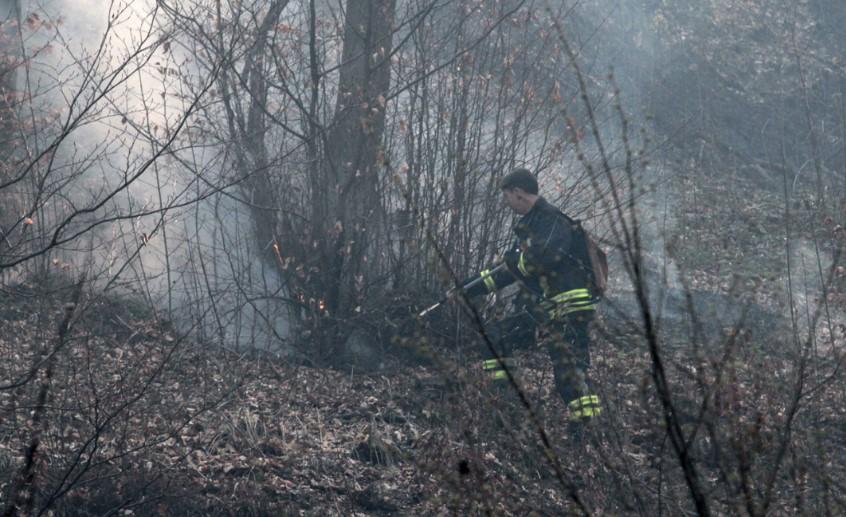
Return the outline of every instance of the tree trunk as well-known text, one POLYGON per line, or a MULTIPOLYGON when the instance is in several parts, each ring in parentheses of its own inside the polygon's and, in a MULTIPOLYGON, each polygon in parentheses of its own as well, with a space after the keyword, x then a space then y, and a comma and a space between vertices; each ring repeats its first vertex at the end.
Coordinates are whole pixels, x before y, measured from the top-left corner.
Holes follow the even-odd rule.
POLYGON ((5 163, 7 153, 13 148, 10 141, 13 134, 13 122, 14 94, 17 88, 17 77, 18 59, 20 52, 18 33, 19 11, 19 0, 0 0, 0 41, 0 155, 5 163))
POLYGON ((378 174, 382 166, 382 140, 385 124, 385 100, 390 83, 390 55, 393 27, 393 18, 396 0, 349 0, 347 4, 342 60, 334 119, 327 136, 327 164, 325 168, 327 204, 325 213, 331 216, 315 223, 322 224, 326 234, 335 236, 327 252, 330 265, 327 307, 335 317, 344 318, 354 313, 355 308, 363 301, 363 281, 373 250, 369 249, 370 234, 379 230, 381 219, 378 174))
MULTIPOLYGON (((19 50, 18 25, 20 17, 19 10, 19 0, 0 0, 0 39, 0 64, 0 109, 3 116, 2 121, 4 130, 9 119, 6 115, 8 108, 13 102, 7 96, 16 90, 17 78, 17 59, 20 54, 19 50)), ((5 141, 8 134, 4 132, 0 137, 5 141)))
MULTIPOLYGON (((0 0, 0 70, 0 185, 6 184, 13 176, 13 161, 15 129, 15 94, 17 90, 17 77, 18 59, 20 55, 20 41, 18 35, 18 24, 20 20, 20 9, 19 0, 0 0)), ((0 189, 0 250, 4 249, 9 242, 6 232, 15 221, 18 201, 9 188, 0 189)))
POLYGON ((243 78, 249 89, 250 101, 245 128, 240 132, 241 141, 237 151, 240 169, 246 177, 245 185, 248 190, 254 224, 254 228, 260 255, 267 263, 275 267, 276 255, 273 246, 276 234, 276 199, 265 139, 267 131, 266 111, 267 107, 268 87, 264 63, 268 37, 279 19, 289 0, 276 0, 270 6, 264 18, 257 28, 256 38, 253 47, 247 55, 243 78))

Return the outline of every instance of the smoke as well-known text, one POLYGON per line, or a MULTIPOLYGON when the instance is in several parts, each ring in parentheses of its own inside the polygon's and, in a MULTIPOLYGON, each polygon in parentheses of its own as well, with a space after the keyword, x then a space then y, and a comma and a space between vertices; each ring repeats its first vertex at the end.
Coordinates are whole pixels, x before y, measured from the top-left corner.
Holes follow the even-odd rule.
MULTIPOLYGON (((716 1, 701 3, 618 2, 609 0, 591 0, 577 3, 566 27, 589 80, 589 95, 595 103, 603 141, 607 145, 614 169, 622 170, 621 125, 612 103, 618 98, 628 119, 632 145, 650 165, 636 170, 636 205, 651 303, 656 312, 685 313, 686 307, 670 307, 667 303, 684 303, 682 274, 676 259, 700 252, 694 248, 709 246, 684 234, 693 231, 680 221, 681 214, 696 218, 705 214, 690 214, 685 186, 698 185, 720 207, 703 206, 717 226, 708 230, 725 234, 725 254, 737 257, 721 270, 721 288, 754 275, 773 275, 783 310, 795 307, 803 330, 811 320, 833 260, 830 250, 797 234, 790 235, 788 248, 769 249, 762 259, 756 259, 755 246, 774 244, 775 239, 745 232, 746 228, 762 228, 782 234, 786 230, 777 206, 811 194, 807 187, 816 189, 814 173, 827 179, 826 162, 831 168, 843 151, 831 128, 842 127, 842 121, 827 123, 830 112, 839 110, 839 102, 825 105, 826 91, 838 87, 830 75, 837 59, 827 73, 819 70, 833 45, 808 43, 825 35, 824 31, 803 31, 792 48, 784 38, 792 27, 814 27, 804 7, 780 12, 774 5, 762 8, 765 15, 755 17, 757 6, 716 1), (725 204, 751 202, 753 197, 775 212, 742 211, 742 218, 717 219, 729 215, 725 204), (782 199, 781 186, 783 173, 791 180, 790 199, 782 199), (731 189, 754 188, 748 196, 731 189)), ((632 289, 619 261, 614 264, 613 284, 620 293, 632 289)), ((751 299, 758 293, 741 289, 737 295, 751 299)), ((698 290, 702 283, 687 283, 698 290)))
POLYGON ((80 275, 84 270, 101 291, 143 297, 160 316, 178 323, 184 329, 228 347, 260 346, 266 348, 288 335, 287 318, 281 318, 279 279, 256 258, 256 245, 251 240, 249 216, 239 198, 238 185, 222 183, 227 165, 225 145, 211 145, 202 139, 198 125, 196 98, 212 87, 213 79, 195 61, 196 56, 173 43, 170 23, 153 0, 118 2, 52 0, 24 5, 21 25, 27 62, 17 86, 30 101, 20 124, 27 129, 22 153, 35 165, 31 174, 44 180, 29 182, 25 193, 41 238, 29 243, 34 249, 48 245, 55 235, 61 243, 44 256, 46 267, 80 275))

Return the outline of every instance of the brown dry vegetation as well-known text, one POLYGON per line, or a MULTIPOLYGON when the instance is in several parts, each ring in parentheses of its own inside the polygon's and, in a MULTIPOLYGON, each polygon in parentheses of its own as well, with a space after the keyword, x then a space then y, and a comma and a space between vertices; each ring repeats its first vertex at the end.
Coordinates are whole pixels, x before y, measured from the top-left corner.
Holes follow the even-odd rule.
MULTIPOLYGON (((651 380, 653 366, 639 334, 598 337, 592 372, 607 406, 604 417, 583 448, 568 442, 563 406, 555 395, 545 354, 540 350, 521 353, 521 382, 538 424, 513 394, 492 393, 475 375, 472 358, 457 361, 452 349, 436 348, 441 368, 407 365, 376 375, 296 366, 268 356, 213 350, 186 338, 128 300, 79 300, 63 345, 57 339, 56 325, 64 318, 67 297, 38 285, 23 285, 3 290, 0 326, 4 384, 54 352, 52 377, 46 381, 43 367, 35 379, 19 388, 1 390, 0 461, 4 503, 34 437, 41 432, 33 479, 33 507, 56 514, 373 515, 400 514, 429 515, 475 514, 552 515, 586 511, 610 514, 683 514, 692 511, 684 479, 665 433, 664 417, 651 380), (49 399, 40 410, 36 407, 37 391, 49 381, 49 399), (544 448, 540 429, 548 436, 551 449, 544 448)), ((846 508, 837 488, 846 483, 846 465, 832 451, 846 447, 844 388, 836 354, 813 352, 790 338, 762 343, 751 332, 727 330, 722 341, 695 348, 677 336, 661 342, 679 420, 691 441, 691 452, 711 509, 717 513, 838 513, 846 508)), ((836 328, 836 343, 842 343, 842 329, 836 328)))

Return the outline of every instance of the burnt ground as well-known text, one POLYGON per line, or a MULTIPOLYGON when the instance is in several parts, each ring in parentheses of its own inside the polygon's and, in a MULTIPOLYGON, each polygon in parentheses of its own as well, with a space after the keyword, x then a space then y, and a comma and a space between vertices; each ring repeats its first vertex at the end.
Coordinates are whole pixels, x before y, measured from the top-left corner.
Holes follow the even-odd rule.
MULTIPOLYGON (((0 300, 0 350, 4 389, 0 390, 0 497, 6 506, 10 493, 33 488, 32 508, 58 515, 477 515, 555 515, 579 513, 671 515, 693 512, 692 485, 717 513, 844 511, 840 488, 846 484, 844 455, 833 453, 846 445, 840 352, 792 339, 758 341, 753 334, 727 328, 722 339, 695 348, 677 337, 661 335, 657 343, 670 386, 674 418, 687 439, 694 479, 682 471, 677 451, 666 433, 666 413, 655 388, 654 365, 648 342, 638 330, 597 337, 591 372, 606 406, 603 416, 582 444, 570 440, 563 405, 553 393, 551 370, 542 349, 520 353, 519 383, 532 414, 514 391, 495 392, 478 376, 471 358, 459 359, 450 348, 436 349, 438 366, 401 365, 381 375, 297 366, 269 356, 220 350, 198 344, 127 300, 89 300, 77 307, 65 340, 57 338, 65 302, 27 287, 5 289, 0 300), (36 445, 33 469, 24 468, 26 452, 36 445), (14 485, 22 472, 32 472, 32 484, 14 485)), ((843 328, 834 328, 832 343, 843 343, 843 328)))

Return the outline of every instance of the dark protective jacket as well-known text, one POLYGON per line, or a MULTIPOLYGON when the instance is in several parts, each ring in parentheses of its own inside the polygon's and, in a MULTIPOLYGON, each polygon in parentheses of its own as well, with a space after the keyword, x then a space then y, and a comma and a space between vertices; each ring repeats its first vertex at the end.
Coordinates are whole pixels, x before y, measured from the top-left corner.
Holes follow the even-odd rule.
POLYGON ((552 320, 577 311, 595 310, 597 299, 590 290, 592 283, 592 269, 583 232, 576 223, 540 196, 532 209, 519 220, 513 229, 517 237, 513 247, 505 253, 504 258, 507 268, 492 273, 488 268, 467 280, 464 285, 480 277, 484 280, 468 289, 466 294, 471 297, 499 290, 515 282, 520 282, 521 286, 535 296, 538 303, 552 320))

